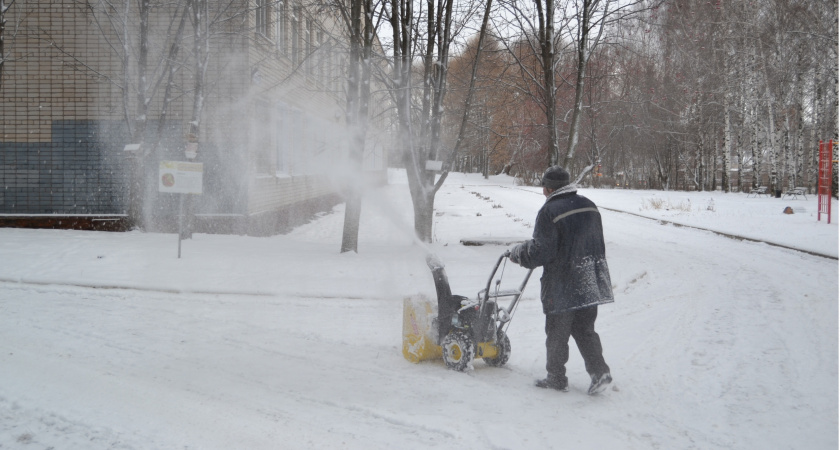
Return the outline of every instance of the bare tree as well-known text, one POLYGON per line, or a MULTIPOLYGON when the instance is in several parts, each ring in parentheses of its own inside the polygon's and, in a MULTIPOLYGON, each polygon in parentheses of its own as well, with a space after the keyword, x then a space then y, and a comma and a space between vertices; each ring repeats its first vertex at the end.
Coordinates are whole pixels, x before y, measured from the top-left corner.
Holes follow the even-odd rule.
MULTIPOLYGON (((453 29, 454 0, 429 0, 425 11, 415 12, 413 2, 405 0, 394 0, 389 4, 393 51, 392 94, 398 117, 398 141, 401 148, 413 205, 415 231, 419 239, 429 243, 432 239, 433 214, 435 194, 442 184, 455 159, 456 152, 442 147, 442 122, 445 111, 444 102, 446 94, 450 52, 454 37, 461 29, 453 29), (418 71, 422 73, 422 88, 415 106, 412 71, 414 58, 423 63, 418 71), (439 178, 433 170, 427 170, 426 163, 432 160, 447 161, 439 178), (421 29, 419 19, 425 19, 425 27, 421 29)), ((462 24, 467 21, 472 11, 467 7, 458 23, 462 24)))
MULTIPOLYGON (((547 165, 556 165, 560 153, 557 126, 557 83, 556 78, 557 52, 561 42, 555 31, 556 24, 555 15, 558 9, 555 0, 534 0, 532 10, 529 3, 523 3, 517 0, 512 0, 503 4, 513 20, 512 28, 515 32, 516 42, 504 41, 513 59, 519 67, 522 77, 534 87, 537 101, 545 115, 547 134, 547 165), (528 63, 533 59, 539 64, 537 68, 528 63)), ((562 16, 561 20, 568 22, 568 18, 562 16)))
POLYGON ((512 56, 522 72, 538 89, 538 100, 544 112, 547 130, 547 165, 560 164, 567 168, 571 167, 581 138, 581 121, 584 116, 586 90, 587 70, 591 59, 598 47, 608 41, 608 33, 616 32, 623 21, 643 10, 644 1, 620 2, 613 0, 567 0, 558 4, 555 0, 534 0, 533 7, 526 3, 511 0, 504 3, 512 18, 512 28, 520 32, 517 44, 507 44, 512 56), (565 151, 561 154, 559 139, 558 90, 561 86, 574 95, 563 120, 568 124, 565 151), (529 47, 533 54, 539 62, 539 75, 533 72, 527 62, 529 58, 520 51, 529 47), (559 72, 565 69, 571 76, 572 80, 559 72), (567 66, 572 61, 574 66, 567 66))

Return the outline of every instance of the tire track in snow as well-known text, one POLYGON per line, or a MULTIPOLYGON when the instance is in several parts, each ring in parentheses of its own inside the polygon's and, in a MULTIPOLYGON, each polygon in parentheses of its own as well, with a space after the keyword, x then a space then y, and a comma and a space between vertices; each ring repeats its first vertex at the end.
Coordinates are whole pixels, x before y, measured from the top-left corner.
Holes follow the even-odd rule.
MULTIPOLYGON (((649 217, 644 215, 619 209, 602 206, 598 205, 599 209, 630 215, 658 222, 662 225, 669 225, 710 232, 721 236, 740 241, 755 242, 808 254, 814 256, 836 260, 838 260, 837 256, 794 247, 765 240, 759 239, 718 231, 712 229, 690 225, 658 218, 649 217)), ((530 189, 502 186, 494 186, 494 188, 501 188, 526 192, 542 196, 542 192, 535 192, 530 189)), ((483 185, 464 185, 474 189, 481 189, 483 185)), ((492 203, 493 198, 487 197, 492 203)), ((534 214, 537 214, 535 209, 534 214)))

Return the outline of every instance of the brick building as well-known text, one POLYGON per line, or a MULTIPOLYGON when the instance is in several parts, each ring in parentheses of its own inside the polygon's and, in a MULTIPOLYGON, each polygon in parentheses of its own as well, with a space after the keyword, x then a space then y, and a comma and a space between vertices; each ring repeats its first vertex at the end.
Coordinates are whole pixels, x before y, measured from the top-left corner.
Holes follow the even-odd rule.
MULTIPOLYGON (((195 231, 269 234, 281 231, 308 213, 339 202, 348 141, 344 124, 346 54, 344 32, 335 14, 322 6, 316 12, 301 0, 195 0, 191 2, 149 2, 146 33, 142 32, 140 2, 125 2, 129 9, 113 8, 116 3, 64 0, 32 1, 18 0, 6 14, 5 53, 0 89, 0 226, 52 226, 86 228, 123 228, 133 207, 147 230, 172 230, 176 220, 178 194, 158 193, 158 162, 188 160, 188 142, 197 141, 196 161, 204 164, 203 194, 189 197, 195 231), (194 23, 188 4, 203 11, 202 22, 194 23), (143 142, 140 151, 125 151, 127 145, 143 142), (207 57, 205 76, 197 62, 207 57), (203 95, 198 95, 197 79, 202 82, 203 95)), ((387 137, 374 126, 369 134, 364 166, 369 177, 382 180, 387 166, 387 137)), ((374 102, 384 109, 385 101, 374 102)))

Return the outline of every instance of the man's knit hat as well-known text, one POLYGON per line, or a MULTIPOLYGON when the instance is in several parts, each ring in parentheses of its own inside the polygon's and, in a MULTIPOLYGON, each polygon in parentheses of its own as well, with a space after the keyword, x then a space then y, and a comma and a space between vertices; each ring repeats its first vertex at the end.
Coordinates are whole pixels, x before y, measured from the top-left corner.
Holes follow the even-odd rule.
POLYGON ((570 175, 566 170, 559 166, 552 166, 545 171, 542 180, 542 186, 552 190, 560 189, 570 183, 570 175))

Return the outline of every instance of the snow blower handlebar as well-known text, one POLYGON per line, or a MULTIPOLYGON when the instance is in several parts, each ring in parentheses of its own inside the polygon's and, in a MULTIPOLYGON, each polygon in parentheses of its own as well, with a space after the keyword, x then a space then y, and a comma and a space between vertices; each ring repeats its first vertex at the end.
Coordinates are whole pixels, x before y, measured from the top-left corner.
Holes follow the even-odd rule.
MULTIPOLYGON (((529 269, 523 281, 518 289, 499 291, 491 294, 490 288, 493 282, 493 278, 496 274, 505 259, 510 257, 510 251, 505 251, 498 259, 488 279, 485 289, 479 291, 479 297, 483 296, 485 301, 491 298, 505 297, 521 295, 534 269, 529 269)), ((501 282, 501 274, 496 283, 498 287, 501 282)), ((504 270, 502 270, 503 275, 504 270)))
MULTIPOLYGON (((503 290, 497 289, 501 283, 501 274, 496 283, 497 287, 495 292, 491 292, 491 286, 493 283, 493 279, 505 259, 510 257, 510 251, 506 250, 498 259, 488 279, 487 284, 484 290, 479 291, 478 295, 482 308, 487 306, 489 300, 507 297, 512 297, 510 304, 506 307, 499 306, 499 320, 503 322, 502 331, 506 330, 515 309, 533 272, 533 269, 529 269, 520 285, 517 289, 503 290)), ((502 269, 502 274, 504 273, 504 269, 502 269)))
MULTIPOLYGON (((488 279, 487 284, 485 288, 482 292, 484 293, 485 301, 489 296, 490 289, 492 282, 493 278, 501 265, 505 258, 509 258, 510 253, 507 249, 498 259, 488 279)), ((497 287, 501 281, 501 276, 497 282, 497 287)))

